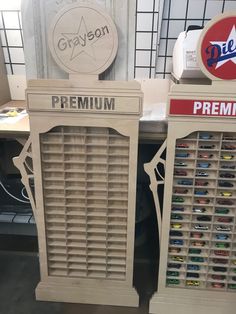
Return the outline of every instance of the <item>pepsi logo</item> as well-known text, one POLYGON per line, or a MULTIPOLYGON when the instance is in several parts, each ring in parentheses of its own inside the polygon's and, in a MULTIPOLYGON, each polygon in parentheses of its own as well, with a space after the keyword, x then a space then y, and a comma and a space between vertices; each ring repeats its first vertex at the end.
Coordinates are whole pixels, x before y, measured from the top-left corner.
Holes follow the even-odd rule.
POLYGON ((231 15, 217 20, 210 25, 203 34, 200 44, 200 56, 202 64, 205 69, 203 69, 205 74, 211 78, 215 79, 214 78, 226 80, 231 80, 236 79, 236 15, 234 16, 231 15))

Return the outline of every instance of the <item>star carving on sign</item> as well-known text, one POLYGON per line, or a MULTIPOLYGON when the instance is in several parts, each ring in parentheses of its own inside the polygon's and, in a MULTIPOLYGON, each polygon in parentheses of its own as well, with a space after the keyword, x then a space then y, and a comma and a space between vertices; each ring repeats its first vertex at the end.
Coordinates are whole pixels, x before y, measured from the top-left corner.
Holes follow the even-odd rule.
POLYGON ((236 63, 236 31, 235 26, 234 24, 229 35, 226 41, 212 41, 210 42, 212 45, 217 47, 220 52, 220 57, 219 55, 218 61, 215 68, 217 69, 229 61, 232 61, 235 65, 236 63))
POLYGON ((73 33, 62 33, 62 36, 66 38, 67 40, 68 46, 73 49, 72 50, 70 58, 70 61, 74 60, 77 57, 82 53, 86 54, 90 57, 95 60, 96 59, 93 45, 94 43, 94 35, 91 31, 89 32, 83 16, 82 15, 80 22, 79 27, 77 32, 73 33))

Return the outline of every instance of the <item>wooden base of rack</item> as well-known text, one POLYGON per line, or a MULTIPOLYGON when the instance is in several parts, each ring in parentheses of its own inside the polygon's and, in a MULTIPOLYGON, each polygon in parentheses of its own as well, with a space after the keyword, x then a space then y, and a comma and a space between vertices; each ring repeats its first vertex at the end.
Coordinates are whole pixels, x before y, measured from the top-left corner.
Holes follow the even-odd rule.
POLYGON ((198 297, 183 297, 183 294, 178 296, 179 295, 169 293, 165 294, 155 293, 151 300, 149 308, 149 313, 156 314, 164 314, 168 313, 183 314, 191 313, 192 314, 235 314, 236 302, 233 302, 227 299, 224 294, 218 294, 217 298, 213 298, 205 297, 206 298, 198 297))
POLYGON ((81 287, 70 285, 54 283, 48 283, 40 282, 36 289, 36 299, 38 300, 45 301, 62 302, 91 304, 106 305, 118 306, 139 307, 139 298, 137 293, 134 288, 124 287, 119 284, 119 287, 109 286, 102 288, 98 289, 96 285, 88 287, 81 287))

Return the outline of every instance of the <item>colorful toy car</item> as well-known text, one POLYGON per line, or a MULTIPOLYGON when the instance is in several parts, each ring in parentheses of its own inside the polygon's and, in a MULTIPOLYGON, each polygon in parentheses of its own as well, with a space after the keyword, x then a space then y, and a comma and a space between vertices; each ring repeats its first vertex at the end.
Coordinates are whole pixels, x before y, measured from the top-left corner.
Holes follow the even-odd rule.
POLYGON ((232 155, 222 155, 221 158, 225 160, 231 160, 235 157, 232 155))
POLYGON ((230 144, 223 144, 221 148, 223 150, 235 150, 236 149, 236 145, 230 144))
POLYGON ((183 233, 180 231, 174 230, 170 230, 170 236, 181 237, 183 236, 183 233))
POLYGON ((187 280, 186 283, 187 286, 195 286, 196 287, 200 285, 199 281, 193 280, 187 280))
POLYGON ((210 228, 206 225, 197 224, 193 226, 195 227, 194 228, 197 230, 207 230, 210 228))
POLYGON ((205 241, 195 241, 191 242, 191 244, 192 246, 203 247, 207 244, 206 243, 205 241))
POLYGON ((194 193, 196 195, 207 195, 208 193, 208 191, 206 190, 195 190, 194 193))
POLYGON ((231 217, 221 217, 217 218, 217 221, 223 223, 229 223, 233 222, 233 218, 231 217))
POLYGON ((183 170, 174 170, 174 175, 179 176, 187 176, 187 171, 183 170))
POLYGON ((176 285, 180 284, 180 280, 178 279, 173 279, 167 278, 166 282, 168 286, 169 285, 176 285))
POLYGON ((191 155, 188 153, 184 153, 180 152, 182 153, 176 153, 175 157, 176 156, 178 158, 187 158, 191 155))
POLYGON ((225 286, 225 284, 224 283, 216 282, 212 282, 211 285, 213 288, 224 288, 225 286))
POLYGON ((173 263, 168 263, 168 268, 179 269, 180 269, 182 265, 181 264, 173 263))
POLYGON ((200 266, 195 264, 188 264, 187 266, 187 270, 191 270, 198 271, 200 270, 200 266))
POLYGON ((169 241, 171 245, 183 245, 184 243, 184 241, 180 239, 170 239, 170 241, 169 241))
POLYGON ((193 262, 202 263, 204 262, 204 258, 202 257, 193 256, 189 259, 193 262))
POLYGON ((180 188, 175 188, 174 193, 177 194, 187 194, 188 193, 188 189, 180 188))
POLYGON ((189 145, 185 143, 177 143, 176 146, 176 148, 180 148, 182 149, 185 148, 183 149, 189 148, 189 145))
POLYGON ((184 202, 184 198, 179 196, 173 196, 172 198, 172 202, 181 203, 183 203, 184 202))
POLYGON ((231 231, 231 227, 229 226, 219 225, 214 228, 218 231, 230 232, 231 231))
POLYGON ((201 133, 199 136, 200 139, 204 139, 207 140, 212 138, 213 136, 211 134, 207 133, 201 133))
POLYGON ((191 232, 190 237, 197 239, 201 238, 205 235, 201 232, 191 232))
POLYGON ((172 213, 171 215, 171 219, 176 220, 183 220, 183 216, 182 216, 178 214, 172 213))
POLYGON ((218 242, 214 244, 216 245, 215 246, 218 248, 229 248, 230 246, 230 244, 228 243, 222 242, 218 242))
POLYGON ((226 276, 224 275, 213 274, 212 276, 211 276, 213 280, 225 280, 226 276))
POLYGON ((209 216, 198 216, 197 219, 199 221, 207 221, 207 222, 211 221, 211 217, 209 216))
POLYGON ((215 213, 218 214, 227 214, 231 211, 227 208, 215 208, 215 213))
POLYGON ((226 267, 218 266, 214 266, 212 267, 213 271, 218 272, 226 272, 227 270, 227 268, 226 267))
POLYGON ((200 171, 196 172, 196 175, 194 176, 199 177, 207 177, 210 175, 208 173, 200 171))
POLYGON ((195 183, 196 186, 207 186, 209 183, 206 181, 200 180, 196 180, 195 183))
POLYGON ((221 165, 221 168, 224 169, 235 169, 236 167, 235 165, 227 164, 221 165))
POLYGON ((202 162, 200 163, 199 164, 198 162, 197 167, 202 168, 208 168, 212 165, 210 163, 202 162))
POLYGON ((190 180, 180 180, 176 182, 178 183, 176 184, 183 185, 192 185, 192 181, 190 180))
POLYGON ((221 196, 230 197, 232 196, 232 192, 226 191, 222 192, 220 192, 220 194, 221 196))
POLYGON ((228 260, 226 259, 213 258, 212 261, 213 263, 218 264, 227 264, 228 262, 228 260))
POLYGON ((203 199, 198 199, 195 201, 199 204, 209 204, 210 203, 210 199, 209 199, 201 198, 203 199))
POLYGON ((213 154, 205 153, 201 153, 200 155, 199 153, 199 158, 207 159, 211 159, 213 156, 213 154))
POLYGON ((211 144, 213 145, 200 145, 199 148, 202 149, 214 149, 215 147, 215 145, 211 144))
POLYGON ((189 273, 189 271, 186 275, 187 278, 199 278, 200 277, 199 273, 189 273))
POLYGON ((201 254, 201 249, 195 248, 189 248, 189 254, 201 254))
POLYGON ((181 256, 173 256, 170 258, 174 261, 180 262, 184 262, 184 258, 181 256))
POLYGON ((229 235, 227 234, 216 234, 216 239, 219 240, 227 240, 229 237, 229 235))
POLYGON ((206 208, 202 207, 193 207, 192 211, 196 213, 202 213, 206 212, 206 208))
POLYGON ((230 205, 228 206, 234 205, 234 202, 230 200, 226 199, 221 199, 216 202, 220 205, 230 205))
POLYGON ((170 254, 171 253, 176 253, 174 254, 179 253, 181 252, 181 248, 177 247, 172 247, 170 248, 169 249, 170 254))
POLYGON ((179 276, 179 272, 177 271, 167 271, 167 276, 172 277, 178 277, 179 276))
POLYGON ((218 187, 232 187, 235 185, 233 183, 226 181, 219 181, 218 185, 220 186, 218 187))
POLYGON ((174 166, 177 167, 185 167, 188 165, 186 163, 182 162, 175 162, 174 166))
POLYGON ((229 256, 229 251, 221 250, 214 250, 214 254, 218 256, 229 256))
POLYGON ((235 175, 231 173, 227 172, 223 173, 221 173, 220 176, 222 178, 235 178, 235 175))
POLYGON ((228 289, 236 289, 236 284, 228 284, 228 289))
POLYGON ((236 264, 236 260, 232 260, 232 262, 235 266, 236 264))
POLYGON ((178 207, 174 206, 174 208, 173 206, 171 210, 174 211, 184 212, 184 207, 178 207))
POLYGON ((182 224, 178 223, 172 223, 171 226, 171 228, 176 229, 181 229, 182 228, 182 224))

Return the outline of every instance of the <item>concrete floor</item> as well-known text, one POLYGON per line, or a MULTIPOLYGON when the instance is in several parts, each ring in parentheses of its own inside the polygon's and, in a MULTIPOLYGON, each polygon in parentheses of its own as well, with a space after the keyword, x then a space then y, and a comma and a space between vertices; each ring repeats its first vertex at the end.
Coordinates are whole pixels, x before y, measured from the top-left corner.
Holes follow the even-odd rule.
POLYGON ((22 251, 0 250, 0 314, 87 314, 109 314, 144 314, 148 313, 148 306, 150 298, 156 288, 156 268, 154 258, 146 255, 151 252, 149 245, 145 244, 137 249, 135 254, 134 279, 134 284, 140 296, 140 307, 135 308, 107 306, 89 305, 60 303, 35 301, 34 289, 39 281, 39 265, 37 252, 30 252, 22 251))

